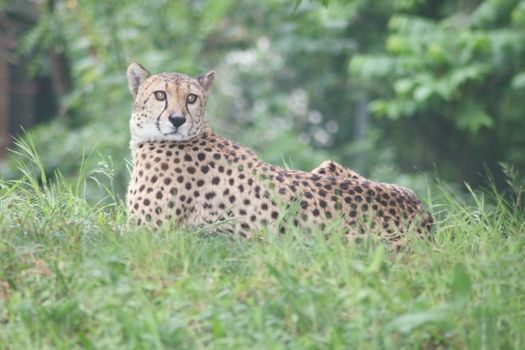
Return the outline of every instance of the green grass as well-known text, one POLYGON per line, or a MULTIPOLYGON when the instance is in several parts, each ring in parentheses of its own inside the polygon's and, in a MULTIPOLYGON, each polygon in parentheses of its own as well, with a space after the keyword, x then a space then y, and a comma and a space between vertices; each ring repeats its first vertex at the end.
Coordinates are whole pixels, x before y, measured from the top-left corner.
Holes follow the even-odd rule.
POLYGON ((27 144, 26 151, 32 161, 24 169, 25 177, 14 182, 0 181, 0 349, 198 349, 202 348, 225 349, 416 349, 457 348, 480 349, 525 349, 525 224, 518 191, 512 196, 471 194, 470 206, 444 190, 432 207, 440 219, 433 243, 411 239, 401 251, 395 252, 378 242, 349 243, 334 235, 292 233, 285 236, 263 233, 250 240, 210 235, 205 232, 186 232, 171 230, 152 232, 127 226, 123 205, 112 198, 91 205, 86 199, 91 176, 100 180, 104 173, 82 170, 78 182, 71 184, 61 179, 51 182, 41 173, 34 148, 27 144))

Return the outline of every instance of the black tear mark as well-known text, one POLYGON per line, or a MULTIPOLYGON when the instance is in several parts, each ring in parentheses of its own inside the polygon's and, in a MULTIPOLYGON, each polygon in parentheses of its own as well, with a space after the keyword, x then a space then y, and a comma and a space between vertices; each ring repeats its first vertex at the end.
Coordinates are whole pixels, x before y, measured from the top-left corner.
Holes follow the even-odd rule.
MULTIPOLYGON (((160 119, 162 115, 166 110, 168 105, 168 95, 166 92, 166 98, 164 103, 164 107, 162 111, 160 113, 156 119, 156 124, 155 122, 156 127, 159 132, 159 133, 163 133, 162 132, 160 128, 160 119)), ((165 89, 167 92, 167 83, 165 83, 165 89)))

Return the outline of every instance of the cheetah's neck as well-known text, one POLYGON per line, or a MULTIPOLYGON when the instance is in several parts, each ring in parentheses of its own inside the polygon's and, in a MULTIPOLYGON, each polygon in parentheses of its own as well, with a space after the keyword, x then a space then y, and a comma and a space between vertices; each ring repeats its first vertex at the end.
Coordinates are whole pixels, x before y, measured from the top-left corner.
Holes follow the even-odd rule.
POLYGON ((131 139, 130 146, 133 158, 135 164, 140 153, 144 149, 155 147, 165 144, 171 148, 180 150, 186 153, 195 153, 204 151, 211 154, 220 154, 221 158, 239 164, 245 163, 250 167, 261 163, 254 152, 217 134, 207 125, 199 135, 189 140, 183 141, 160 141, 162 140, 136 142, 131 139))

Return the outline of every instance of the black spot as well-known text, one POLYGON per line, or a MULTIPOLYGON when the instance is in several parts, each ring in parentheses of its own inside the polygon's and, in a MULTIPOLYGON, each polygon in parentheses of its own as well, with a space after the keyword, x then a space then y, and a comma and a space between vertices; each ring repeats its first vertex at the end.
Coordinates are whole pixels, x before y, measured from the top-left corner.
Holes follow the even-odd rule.
POLYGON ((216 153, 213 155, 213 158, 216 160, 220 160, 221 158, 220 154, 216 153))
POLYGON ((143 203, 145 206, 149 206, 150 204, 150 200, 146 198, 147 199, 144 199, 143 203))
POLYGON ((218 177, 214 177, 211 182, 212 182, 213 185, 218 185, 220 182, 220 178, 218 177))
POLYGON ((184 181, 184 177, 182 176, 178 176, 177 178, 177 182, 182 183, 184 181))
POLYGON ((327 202, 323 200, 320 200, 319 204, 321 208, 326 208, 327 206, 327 202))
POLYGON ((200 169, 203 174, 207 174, 209 170, 209 166, 208 165, 204 165, 200 167, 200 169))
POLYGON ((271 216, 273 219, 277 219, 278 217, 278 213, 277 211, 273 211, 271 214, 271 216))
POLYGON ((196 170, 193 166, 191 166, 187 168, 188 173, 193 174, 197 171, 196 170))
POLYGON ((204 180, 200 179, 199 179, 196 184, 197 184, 198 187, 202 187, 204 184, 205 183, 204 180))
POLYGON ((156 194, 156 198, 158 199, 162 199, 163 195, 161 191, 158 191, 156 194))
POLYGON ((205 160, 206 156, 205 157, 205 153, 198 153, 197 158, 200 162, 201 161, 205 160))
POLYGON ((187 153, 184 157, 184 160, 187 161, 192 161, 192 157, 188 154, 187 153))

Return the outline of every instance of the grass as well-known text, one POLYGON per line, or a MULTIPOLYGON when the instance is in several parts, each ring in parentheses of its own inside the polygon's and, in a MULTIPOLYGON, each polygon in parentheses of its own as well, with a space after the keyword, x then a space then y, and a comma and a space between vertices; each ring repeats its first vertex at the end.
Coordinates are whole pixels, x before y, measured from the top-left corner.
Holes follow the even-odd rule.
POLYGON ((525 222, 518 184, 514 196, 471 193, 469 205, 443 190, 433 208, 440 218, 434 242, 412 240, 398 253, 378 242, 349 243, 332 234, 326 238, 321 234, 304 236, 298 231, 285 236, 263 233, 250 240, 168 229, 154 232, 127 226, 123 204, 113 198, 93 204, 87 202, 90 178, 95 177, 100 183, 102 173, 82 169, 77 182, 72 185, 59 177, 51 183, 42 173, 34 147, 25 144, 30 161, 24 168, 24 177, 16 182, 0 181, 0 349, 7 349, 301 349, 353 348, 358 349, 521 349, 525 348, 525 222))

